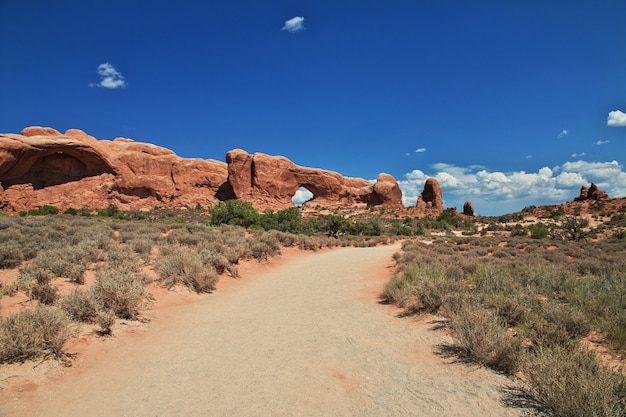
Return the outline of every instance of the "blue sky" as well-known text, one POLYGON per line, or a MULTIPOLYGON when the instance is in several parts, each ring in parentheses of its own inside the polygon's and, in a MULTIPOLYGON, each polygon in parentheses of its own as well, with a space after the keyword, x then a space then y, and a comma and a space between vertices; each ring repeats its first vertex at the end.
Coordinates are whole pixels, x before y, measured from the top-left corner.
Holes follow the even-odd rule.
POLYGON ((28 125, 50 126, 62 131, 76 127, 102 140, 123 136, 169 148, 181 156, 223 160, 227 151, 236 148, 286 157, 300 165, 334 170, 346 176, 374 179, 382 171, 393 175, 402 187, 406 205, 414 205, 427 177, 436 177, 442 185, 445 205, 461 207, 470 198, 478 214, 493 215, 517 211, 528 205, 556 204, 573 199, 592 180, 613 197, 626 197, 626 4, 623 0, 571 1, 353 1, 349 0, 187 1, 138 0, 78 1, 0 0, 0 132, 16 133, 28 125))

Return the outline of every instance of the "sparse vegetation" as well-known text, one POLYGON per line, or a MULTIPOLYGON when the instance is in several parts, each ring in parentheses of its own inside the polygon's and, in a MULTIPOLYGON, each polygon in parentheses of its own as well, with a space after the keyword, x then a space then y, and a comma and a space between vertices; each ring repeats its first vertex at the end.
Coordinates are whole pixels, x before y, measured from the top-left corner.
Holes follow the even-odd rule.
MULTIPOLYGON (((403 268, 385 287, 384 298, 405 308, 407 313, 434 313, 444 316, 456 343, 452 348, 461 355, 508 374, 522 373, 534 398, 557 416, 598 415, 624 415, 624 378, 602 365, 579 342, 593 331, 607 338, 606 346, 623 355, 626 351, 626 290, 624 248, 624 212, 606 216, 603 224, 594 223, 594 229, 577 213, 552 207, 540 220, 522 224, 523 215, 468 219, 449 209, 436 218, 415 218, 395 215, 392 209, 368 211, 367 215, 319 207, 325 214, 305 219, 297 208, 259 213, 250 205, 233 199, 208 210, 199 208, 180 211, 161 209, 150 212, 123 212, 113 205, 103 210, 66 210, 65 215, 54 215, 54 210, 43 206, 18 217, 0 217, 0 269, 19 269, 19 279, 0 287, 0 293, 8 297, 23 291, 32 300, 27 311, 3 318, 0 327, 0 362, 20 361, 52 354, 58 356, 70 333, 70 323, 86 323, 102 335, 111 334, 117 319, 136 320, 147 300, 146 279, 140 268, 154 269, 163 286, 184 285, 199 293, 213 291, 220 275, 238 276, 238 263, 248 259, 260 262, 279 253, 282 247, 298 247, 309 250, 340 246, 371 246, 391 241, 397 236, 428 236, 429 244, 408 240, 395 258, 403 268), (71 291, 58 292, 58 280, 70 282, 71 291), (558 389, 563 380, 570 389, 565 396, 558 389), (584 373, 588 383, 570 382, 584 373), (453 235, 477 235, 481 226, 484 238, 453 235), (590 241, 596 235, 607 236, 605 241, 590 241), (563 358, 569 358, 575 364, 569 367, 563 358)), ((531 206, 525 213, 538 210, 531 206)))
POLYGON ((463 356, 487 366, 512 375, 521 372, 528 381, 528 389, 544 406, 559 416, 605 416, 626 415, 626 405, 624 399, 626 377, 601 364, 581 340, 593 330, 606 336, 608 345, 618 355, 626 352, 626 292, 624 244, 618 240, 599 242, 564 241, 558 247, 554 242, 512 237, 508 238, 481 238, 472 242, 459 238, 438 239, 429 245, 410 240, 403 244, 403 252, 395 256, 402 269, 385 287, 382 297, 403 307, 408 314, 419 312, 440 314, 448 319, 447 326, 456 340, 454 348, 463 356))

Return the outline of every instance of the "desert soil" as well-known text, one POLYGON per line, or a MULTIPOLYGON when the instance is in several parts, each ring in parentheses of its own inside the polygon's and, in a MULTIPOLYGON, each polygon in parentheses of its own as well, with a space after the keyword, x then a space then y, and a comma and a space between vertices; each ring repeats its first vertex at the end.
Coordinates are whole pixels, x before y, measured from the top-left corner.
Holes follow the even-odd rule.
POLYGON ((393 272, 392 254, 400 248, 396 245, 371 248, 347 248, 311 254, 286 253, 275 265, 261 265, 253 271, 243 271, 241 279, 226 278, 215 293, 207 296, 182 295, 182 301, 156 307, 148 314, 151 320, 139 329, 116 330, 116 336, 85 343, 88 348, 76 342, 68 344, 66 351, 76 354, 71 368, 48 363, 45 377, 31 376, 33 364, 15 365, 0 383, 0 416, 107 416, 438 416, 520 416, 524 411, 505 405, 503 398, 511 380, 478 366, 463 364, 435 353, 438 345, 451 342, 444 332, 434 330, 433 318, 399 318, 397 308, 376 303, 383 285, 393 272))

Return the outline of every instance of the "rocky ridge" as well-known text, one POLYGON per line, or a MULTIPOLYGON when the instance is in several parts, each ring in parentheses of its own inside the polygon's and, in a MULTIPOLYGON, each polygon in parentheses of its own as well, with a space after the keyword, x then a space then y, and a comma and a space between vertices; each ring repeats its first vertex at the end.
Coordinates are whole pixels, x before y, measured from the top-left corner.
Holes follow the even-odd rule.
POLYGON ((169 149, 124 138, 109 140, 99 140, 78 129, 70 129, 63 134, 51 127, 27 127, 19 134, 0 134, 0 209, 11 214, 48 204, 63 210, 67 208, 102 208, 114 204, 124 210, 204 206, 211 207, 222 201, 235 198, 250 201, 257 210, 293 208, 292 197, 301 186, 313 193, 314 199, 304 204, 329 207, 378 206, 402 207, 402 193, 396 180, 390 174, 380 174, 374 184, 364 179, 345 177, 333 171, 298 166, 285 157, 267 155, 260 153, 250 154, 238 148, 227 153, 226 163, 212 159, 182 158, 169 149))

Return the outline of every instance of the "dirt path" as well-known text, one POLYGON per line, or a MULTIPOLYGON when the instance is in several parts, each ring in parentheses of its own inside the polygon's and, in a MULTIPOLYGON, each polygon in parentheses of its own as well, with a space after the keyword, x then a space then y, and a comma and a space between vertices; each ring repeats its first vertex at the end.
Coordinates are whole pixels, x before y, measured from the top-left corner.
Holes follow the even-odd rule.
POLYGON ((453 364, 433 354, 433 346, 443 341, 444 336, 411 319, 400 319, 394 316, 394 307, 377 305, 375 295, 381 287, 380 275, 389 277, 393 254, 400 246, 368 248, 349 248, 289 258, 276 267, 260 271, 251 279, 243 279, 195 302, 166 308, 148 325, 149 329, 116 345, 98 358, 98 362, 70 368, 63 377, 40 385, 34 389, 1 393, 0 416, 152 416, 497 416, 518 416, 520 411, 502 406, 501 388, 508 380, 479 367, 453 364))

